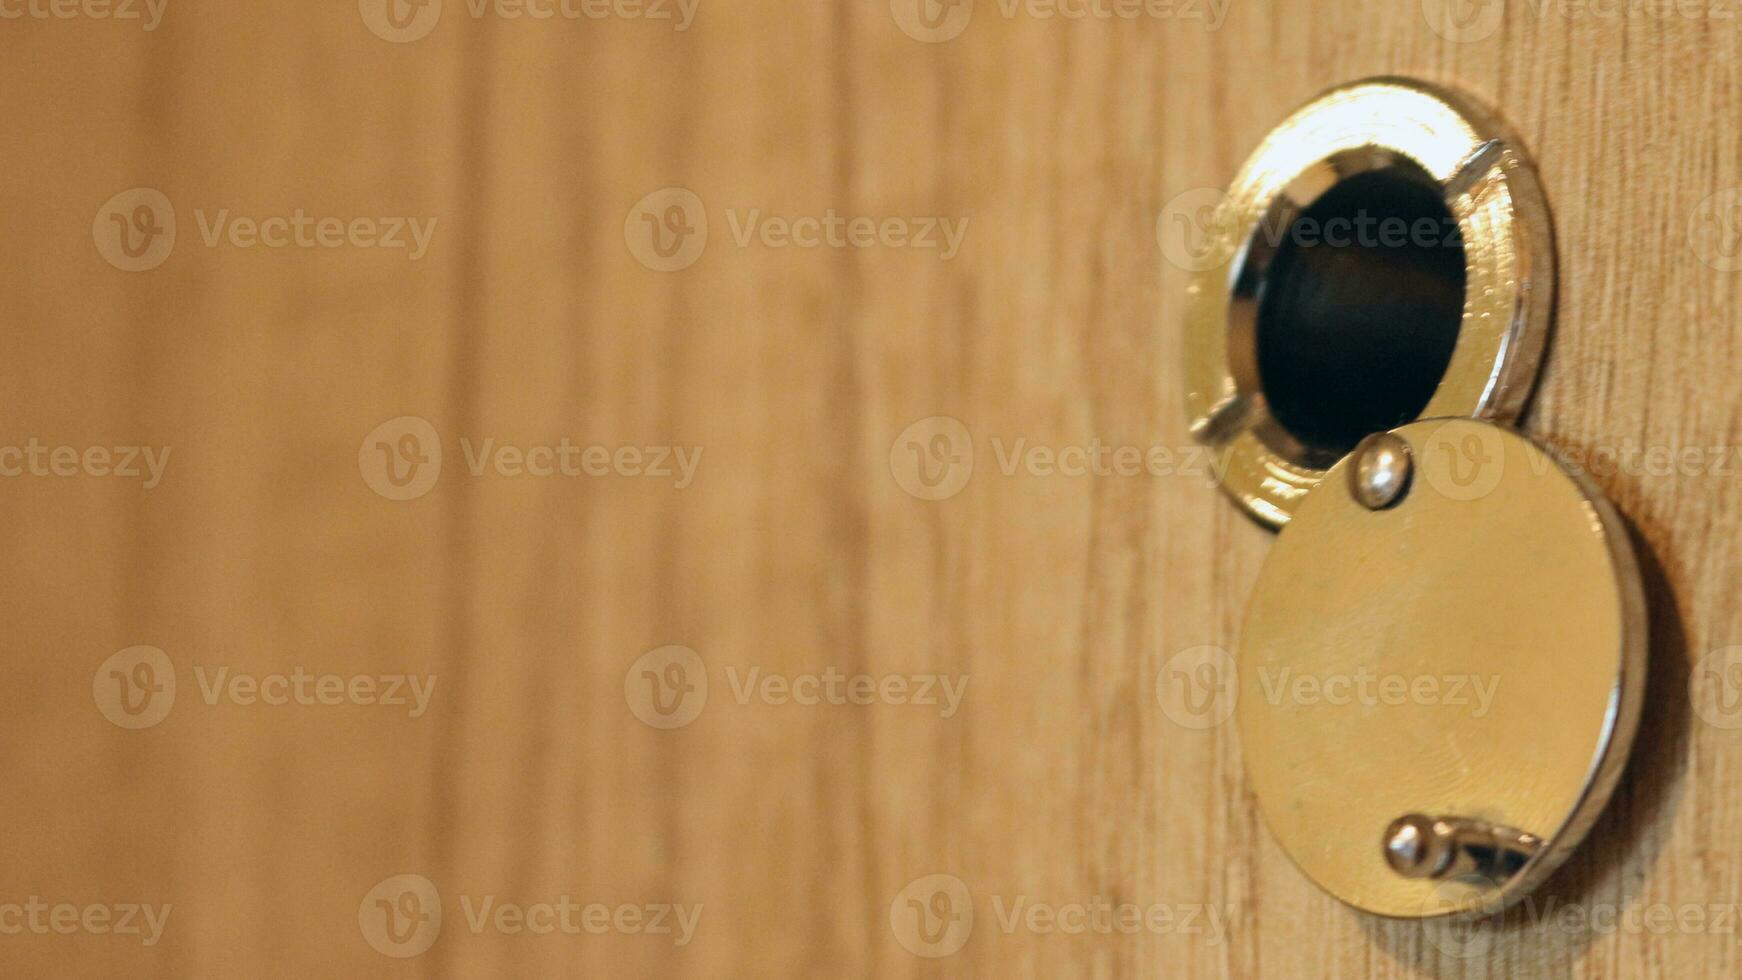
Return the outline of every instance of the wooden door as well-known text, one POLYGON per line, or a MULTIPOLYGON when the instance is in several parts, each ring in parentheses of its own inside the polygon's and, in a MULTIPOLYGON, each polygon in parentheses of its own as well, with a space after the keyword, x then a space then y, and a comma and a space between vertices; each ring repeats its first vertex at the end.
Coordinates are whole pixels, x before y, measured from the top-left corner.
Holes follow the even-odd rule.
POLYGON ((1732 213, 1742 185, 1742 35, 1723 0, 1663 11, 1516 1, 1439 10, 1411 2, 960 3, 469 0, 213 3, 4 0, 0 25, 4 422, 0 527, 8 544, 0 820, 0 961, 13 976, 1723 976, 1737 973, 1742 737, 1688 693, 1742 641, 1733 532, 1742 516, 1732 213), (1223 185, 1269 127, 1324 87, 1382 73, 1452 84, 1500 108, 1536 157, 1559 230, 1559 322, 1526 432, 1569 453, 1667 446, 1707 461, 1666 475, 1623 465, 1595 474, 1650 548, 1653 663, 1640 747, 1604 821, 1543 897, 1562 912, 1510 918, 1479 947, 1350 911, 1313 888, 1269 839, 1246 788, 1234 726, 1182 726, 1156 697, 1163 664, 1194 646, 1235 647, 1245 599, 1272 538, 1215 492, 1185 430, 1179 361, 1185 271, 1165 261, 1156 219, 1180 193, 1223 185), (1139 473, 1082 472, 1095 451, 1141 453, 1139 473))

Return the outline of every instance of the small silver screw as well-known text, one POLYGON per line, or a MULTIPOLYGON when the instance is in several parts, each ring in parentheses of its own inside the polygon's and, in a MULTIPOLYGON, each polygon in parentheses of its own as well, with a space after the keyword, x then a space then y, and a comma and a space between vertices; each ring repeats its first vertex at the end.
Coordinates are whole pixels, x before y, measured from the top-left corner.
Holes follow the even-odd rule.
POLYGON ((1377 511, 1395 505, 1406 493, 1412 476, 1413 462, 1409 443, 1393 433, 1376 433, 1365 438, 1356 448, 1354 461, 1349 471, 1350 491, 1353 497, 1366 508, 1377 511))
POLYGON ((1386 860, 1393 870, 1406 878, 1436 877, 1444 872, 1451 852, 1448 827, 1435 827, 1436 820, 1420 815, 1413 814, 1395 820, 1388 829, 1383 843, 1386 860))

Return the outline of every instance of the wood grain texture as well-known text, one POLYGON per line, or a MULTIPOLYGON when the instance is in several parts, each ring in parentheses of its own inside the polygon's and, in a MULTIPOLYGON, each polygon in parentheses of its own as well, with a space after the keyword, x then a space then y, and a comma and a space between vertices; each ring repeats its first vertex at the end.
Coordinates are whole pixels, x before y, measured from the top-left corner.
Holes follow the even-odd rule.
MULTIPOLYGON (((1572 926, 1515 915, 1474 949, 1417 925, 1365 919, 1317 892, 1270 842, 1244 784, 1233 725, 1189 730, 1161 710, 1155 681, 1170 656, 1201 644, 1234 648, 1245 598, 1271 539, 1197 478, 1005 475, 999 454, 1013 445, 1187 447, 1178 362, 1185 272, 1162 261, 1156 217, 1181 192, 1222 185, 1270 126, 1328 85, 1390 72, 1456 85, 1501 108, 1536 158, 1558 222, 1559 323, 1527 431, 1559 448, 1738 445, 1736 274, 1711 267, 1688 237, 1703 200, 1742 183, 1742 26, 1731 20, 1608 16, 1514 1, 1493 36, 1462 44, 1433 32, 1420 2, 1230 0, 1216 30, 1193 18, 1047 20, 981 0, 959 38, 915 41, 885 3, 703 1, 688 31, 655 21, 475 18, 456 0, 421 41, 382 41, 349 2, 172 3, 157 30, 90 18, 0 20, 4 445, 173 446, 163 481, 25 476, 0 480, 0 532, 10 544, 4 634, 0 902, 172 903, 161 942, 80 933, 0 935, 6 975, 1730 977, 1742 969, 1735 930, 1572 926), (534 445, 703 446, 694 484, 644 477, 470 477, 461 440, 534 445), (199 682, 221 666, 235 673, 435 674, 425 715, 384 707, 208 704, 199 682), (199 217, 291 215, 426 217, 439 222, 428 251, 207 246, 199 217), (472 928, 462 904, 496 901, 702 904, 692 943, 635 933, 530 935, 472 928), (957 255, 915 247, 775 247, 734 234, 755 209, 766 216, 944 217, 968 224, 957 255), (733 681, 764 674, 966 675, 963 706, 740 703, 733 681), (114 193, 143 185, 174 202, 179 238, 163 266, 137 275, 112 268, 93 245, 93 217, 114 193), (174 662, 179 694, 163 723, 137 732, 110 725, 92 703, 97 665, 136 643, 161 647, 174 662), (358 907, 374 884, 400 872, 426 875, 443 896, 443 931, 421 956, 388 959, 365 942, 358 907), (704 658, 711 691, 699 718, 673 731, 643 725, 629 707, 624 675, 643 652, 677 643, 704 658), (1016 901, 1226 909, 1226 928, 1051 935, 1001 921, 1016 901), (435 489, 404 503, 371 492, 357 457, 366 434, 400 415, 428 419, 446 454, 435 489), (638 262, 624 226, 644 194, 685 187, 705 202, 711 233, 699 262, 666 274, 638 262), (974 928, 959 952, 932 960, 902 948, 890 911, 910 882, 935 873, 958 877, 974 897, 974 928), (976 468, 959 494, 934 502, 905 492, 890 454, 909 425, 944 415, 972 433, 976 468)), ((1640 749, 1608 816, 1544 897, 1590 910, 1742 903, 1742 735, 1701 721, 1687 694, 1696 661, 1742 639, 1735 547, 1742 467, 1696 475, 1596 474, 1653 554, 1654 664, 1640 749)))

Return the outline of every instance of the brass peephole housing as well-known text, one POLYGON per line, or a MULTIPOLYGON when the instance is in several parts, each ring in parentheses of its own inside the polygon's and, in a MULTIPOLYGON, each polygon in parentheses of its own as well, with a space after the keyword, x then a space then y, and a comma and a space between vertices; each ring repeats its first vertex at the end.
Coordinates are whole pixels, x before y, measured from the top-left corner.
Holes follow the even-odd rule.
POLYGON ((1343 903, 1372 914, 1405 919, 1490 916, 1542 885, 1586 836, 1621 778, 1638 723, 1647 661, 1647 607, 1627 527, 1597 487, 1509 425, 1523 409, 1536 376, 1551 320, 1553 242, 1542 192, 1516 141, 1489 115, 1457 95, 1407 80, 1378 79, 1337 88, 1300 109, 1265 139, 1216 208, 1207 243, 1194 252, 1185 369, 1194 436, 1226 453, 1222 489, 1259 521, 1281 528, 1250 596, 1239 642, 1235 707, 1248 784, 1272 836, 1302 873, 1343 903))
POLYGON ((1549 216, 1535 173, 1515 138, 1489 113, 1461 96, 1409 79, 1371 79, 1334 89, 1295 112, 1265 139, 1234 179, 1214 216, 1188 299, 1186 337, 1187 406, 1194 438, 1228 453, 1222 488, 1250 514, 1272 528, 1285 525, 1301 500, 1363 436, 1426 418, 1474 417, 1508 424, 1521 413, 1535 378, 1552 317, 1553 247, 1549 216))

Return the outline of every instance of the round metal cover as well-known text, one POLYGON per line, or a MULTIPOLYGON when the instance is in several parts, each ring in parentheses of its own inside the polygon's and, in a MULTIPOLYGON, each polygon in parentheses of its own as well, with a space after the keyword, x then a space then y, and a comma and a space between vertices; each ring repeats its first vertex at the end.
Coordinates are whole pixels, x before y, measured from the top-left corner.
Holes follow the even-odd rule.
POLYGON ((1379 467, 1361 468, 1361 449, 1337 463, 1282 530, 1260 573, 1239 644, 1237 711, 1247 773, 1271 832, 1297 866, 1326 891, 1357 909, 1403 919, 1494 912, 1541 883, 1581 840, 1605 803, 1625 762, 1636 726, 1645 672, 1646 610, 1629 536, 1607 501, 1529 440, 1491 423, 1463 419, 1418 422, 1393 430, 1379 467), (1405 877, 1388 864, 1382 841, 1393 821, 1412 813, 1466 819, 1524 832, 1541 845, 1503 877, 1476 873, 1454 880, 1405 877), (1362 496, 1362 486, 1395 488, 1399 452, 1408 466, 1401 495, 1362 496))

